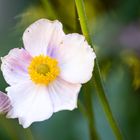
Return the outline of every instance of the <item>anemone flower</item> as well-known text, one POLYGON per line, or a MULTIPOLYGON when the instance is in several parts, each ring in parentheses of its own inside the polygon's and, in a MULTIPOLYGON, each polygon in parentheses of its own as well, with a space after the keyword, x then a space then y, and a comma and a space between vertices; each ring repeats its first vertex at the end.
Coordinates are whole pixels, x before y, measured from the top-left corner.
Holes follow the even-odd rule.
POLYGON ((7 117, 12 118, 18 118, 21 125, 25 128, 29 127, 33 122, 46 120, 52 116, 52 114, 61 110, 72 110, 77 107, 77 102, 78 94, 81 88, 81 84, 85 83, 91 79, 94 65, 95 54, 85 39, 82 35, 76 33, 68 34, 67 35, 63 32, 62 25, 58 20, 50 21, 46 19, 40 19, 28 27, 23 34, 23 38, 24 48, 16 48, 11 50, 8 55, 2 58, 2 63, 1 68, 4 77, 9 86, 10 87, 6 88, 7 94, 11 102, 12 108, 7 114, 7 117))

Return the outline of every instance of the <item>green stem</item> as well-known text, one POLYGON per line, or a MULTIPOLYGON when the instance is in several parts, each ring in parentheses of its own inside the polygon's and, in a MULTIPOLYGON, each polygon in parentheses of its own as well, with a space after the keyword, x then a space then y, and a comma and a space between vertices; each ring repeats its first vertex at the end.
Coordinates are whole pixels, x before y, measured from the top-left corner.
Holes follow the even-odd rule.
MULTIPOLYGON (((108 102, 106 97, 100 74, 100 70, 98 64, 97 58, 96 58, 94 71, 94 75, 93 78, 95 86, 97 93, 98 96, 102 106, 106 114, 106 116, 115 135, 117 140, 121 140, 123 139, 119 128, 116 121, 115 120, 112 113, 108 102)), ((89 43, 92 45, 92 42, 91 37, 89 33, 87 22, 87 19, 84 5, 83 0, 75 0, 76 5, 80 21, 81 28, 84 35, 89 43)))
POLYGON ((94 115, 93 109, 92 98, 92 92, 90 82, 88 82, 85 86, 84 84, 83 91, 84 89, 84 93, 86 108, 87 116, 89 128, 90 135, 90 139, 93 140, 98 140, 98 136, 95 128, 94 115))
POLYGON ((88 28, 87 23, 87 19, 84 6, 83 0, 75 0, 75 2, 78 14, 79 18, 82 31, 82 32, 86 38, 89 43, 92 44, 91 38, 90 37, 88 28))
POLYGON ((95 63, 96 63, 94 70, 94 74, 93 79, 94 85, 98 93, 97 94, 97 95, 99 99, 106 114, 108 120, 112 129, 113 130, 117 140, 121 140, 123 139, 119 128, 116 121, 115 120, 111 111, 111 108, 110 107, 106 96, 104 90, 101 79, 100 74, 99 65, 98 67, 97 59, 95 63))
POLYGON ((78 108, 83 115, 87 118, 88 118, 88 117, 85 106, 84 105, 80 100, 79 98, 78 103, 78 108))
POLYGON ((48 16, 49 16, 54 19, 57 17, 56 13, 53 11, 55 11, 52 5, 49 0, 40 0, 46 11, 48 16))
POLYGON ((30 128, 28 128, 24 130, 25 132, 26 140, 34 140, 32 133, 30 128))
MULTIPOLYGON (((89 131, 90 135, 90 139, 93 140, 98 140, 98 135, 96 131, 95 126, 94 111, 92 101, 92 97, 93 93, 92 95, 91 83, 89 81, 87 84, 83 86, 83 90, 82 90, 84 93, 85 105, 82 105, 79 101, 79 105, 82 112, 86 117, 88 122, 89 131)), ((76 16, 75 24, 75 28, 76 32, 82 33, 81 32, 81 27, 79 25, 79 20, 77 20, 78 18, 78 14, 77 9, 75 4, 75 18, 76 16)))

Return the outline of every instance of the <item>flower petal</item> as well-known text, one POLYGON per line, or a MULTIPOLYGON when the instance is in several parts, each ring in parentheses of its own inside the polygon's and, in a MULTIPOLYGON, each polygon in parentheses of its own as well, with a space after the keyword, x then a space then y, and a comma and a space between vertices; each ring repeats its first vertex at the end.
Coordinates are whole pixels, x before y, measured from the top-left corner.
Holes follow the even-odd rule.
POLYGON ((84 36, 75 33, 73 34, 69 34, 64 37, 60 46, 57 48, 56 57, 58 59, 60 66, 61 70, 61 74, 60 75, 62 79, 64 79, 69 82, 74 83, 85 83, 90 80, 91 76, 92 78, 92 73, 94 64, 95 54, 92 49, 85 40, 84 36))
POLYGON ((25 49, 33 56, 36 56, 41 54, 46 55, 51 55, 52 51, 53 51, 53 47, 55 47, 61 42, 62 38, 64 35, 64 33, 62 29, 62 25, 59 21, 55 20, 56 21, 50 21, 46 19, 41 19, 37 21, 29 26, 25 31, 23 35, 23 40, 25 49))
POLYGON ((65 81, 59 78, 57 78, 57 80, 52 83, 48 88, 51 99, 53 103, 54 112, 56 112, 62 110, 72 110, 77 107, 77 102, 78 94, 80 90, 81 86, 81 84, 72 84, 65 81))
POLYGON ((8 113, 6 112, 10 111, 11 107, 12 108, 10 100, 8 96, 4 93, 0 91, 0 113, 8 113))
POLYGON ((31 58, 31 57, 28 53, 28 52, 23 49, 21 49, 15 48, 10 51, 8 55, 2 58, 2 62, 1 69, 3 73, 3 75, 8 84, 13 85, 11 84, 16 84, 20 82, 27 81, 25 80, 29 79, 29 74, 28 76, 27 68, 30 62, 31 58))
POLYGON ((53 112, 53 109, 49 94, 48 93, 46 86, 38 85, 33 84, 35 83, 29 82, 25 82, 27 83, 20 84, 7 88, 7 93, 11 101, 13 108, 8 114, 7 117, 12 118, 17 118, 19 119, 19 123, 23 125, 24 128, 26 128, 30 126, 31 124, 32 123, 36 121, 42 121, 47 119, 50 118, 53 112))

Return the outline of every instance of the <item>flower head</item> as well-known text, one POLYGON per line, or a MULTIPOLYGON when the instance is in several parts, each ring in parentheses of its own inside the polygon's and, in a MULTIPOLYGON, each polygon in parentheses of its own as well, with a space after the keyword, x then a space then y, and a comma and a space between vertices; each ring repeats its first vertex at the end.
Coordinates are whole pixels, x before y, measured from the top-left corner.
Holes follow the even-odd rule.
POLYGON ((51 117, 53 113, 62 110, 72 110, 77 107, 77 102, 78 94, 80 90, 82 83, 85 83, 91 79, 94 64, 95 54, 83 36, 79 34, 75 33, 66 35, 63 31, 62 24, 58 21, 50 21, 46 19, 40 19, 28 27, 25 31, 23 35, 23 39, 24 47, 20 49, 16 48, 10 51, 8 55, 2 58, 2 64, 1 68, 5 79, 10 86, 6 90, 9 97, 12 105, 12 109, 8 112, 7 116, 11 118, 18 118, 20 123, 25 128, 29 126, 36 121, 42 121, 47 119, 51 117))

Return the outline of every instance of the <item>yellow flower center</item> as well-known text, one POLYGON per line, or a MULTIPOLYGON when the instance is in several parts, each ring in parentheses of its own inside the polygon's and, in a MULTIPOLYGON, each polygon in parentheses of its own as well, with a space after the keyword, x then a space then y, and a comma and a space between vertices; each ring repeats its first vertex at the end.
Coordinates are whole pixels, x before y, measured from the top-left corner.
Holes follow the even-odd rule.
POLYGON ((36 69, 37 73, 41 74, 46 75, 46 73, 50 72, 50 69, 48 65, 46 64, 40 64, 36 69))
POLYGON ((33 58, 28 68, 28 70, 31 80, 37 84, 43 84, 47 85, 51 82, 56 79, 56 78, 59 74, 60 73, 60 69, 59 69, 57 60, 49 57, 50 56, 39 55, 41 56, 37 56, 33 58))

